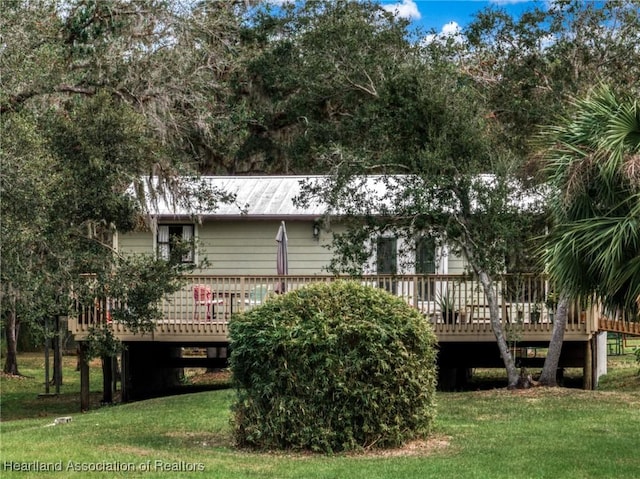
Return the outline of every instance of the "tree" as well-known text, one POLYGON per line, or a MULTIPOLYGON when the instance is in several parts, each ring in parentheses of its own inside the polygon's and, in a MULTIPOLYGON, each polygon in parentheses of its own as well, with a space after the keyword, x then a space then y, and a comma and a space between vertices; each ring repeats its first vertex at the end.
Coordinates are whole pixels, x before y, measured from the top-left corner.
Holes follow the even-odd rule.
POLYGON ((83 98, 106 92, 133 107, 144 116, 150 129, 167 154, 157 156, 153 174, 201 171, 231 173, 248 168, 235 153, 236 144, 242 141, 247 124, 243 103, 232 98, 233 86, 244 75, 237 73, 250 51, 245 48, 243 22, 252 2, 219 1, 186 3, 173 0, 148 0, 143 2, 86 0, 43 2, 26 2, 10 0, 3 3, 2 30, 11 33, 3 37, 3 87, 0 93, 0 114, 11 113, 23 108, 37 108, 45 100, 62 102, 72 97, 83 98))
POLYGON ((2 259, 1 278, 2 318, 7 344, 4 372, 19 375, 16 353, 18 336, 21 322, 35 324, 43 317, 46 303, 43 296, 36 294, 39 285, 51 285, 46 276, 42 277, 38 274, 40 267, 39 253, 45 250, 46 244, 39 233, 46 229, 47 218, 44 207, 48 198, 47 194, 51 189, 51 176, 40 173, 50 169, 54 161, 47 154, 41 138, 37 133, 37 120, 31 115, 23 113, 4 120, 3 127, 14 134, 5 136, 0 153, 2 172, 0 176, 0 190, 3 199, 0 203, 1 220, 0 225, 0 251, 2 259), (41 160, 39 164, 30 160, 35 157, 41 160), (25 215, 30 219, 25 221, 25 215))
POLYGON ((638 168, 640 164, 640 109, 635 99, 627 94, 616 94, 609 87, 601 87, 586 98, 575 100, 573 113, 547 129, 544 141, 548 148, 545 153, 552 192, 556 193, 551 202, 555 226, 549 236, 546 258, 552 278, 567 292, 578 297, 596 299, 612 312, 620 309, 629 313, 637 313, 640 294, 640 238, 638 225, 640 220, 640 188, 638 168))
MULTIPOLYGON (((154 174, 159 180, 152 185, 157 195, 170 188, 178 195, 180 184, 175 175, 194 172, 202 158, 188 148, 196 136, 211 142, 201 131, 203 123, 202 112, 226 111, 222 97, 214 92, 224 91, 225 83, 213 86, 237 51, 230 47, 224 56, 214 49, 216 38, 232 38, 239 25, 241 9, 228 2, 191 9, 181 8, 179 3, 154 0, 144 2, 79 0, 71 2, 26 2, 4 1, 0 26, 4 34, 2 49, 3 87, 0 91, 0 111, 4 128, 2 155, 2 317, 8 339, 7 372, 18 373, 15 349, 20 320, 36 324, 44 317, 68 313, 72 295, 82 292, 81 272, 97 274, 93 294, 114 296, 119 279, 145 281, 159 293, 171 291, 180 268, 152 262, 129 266, 112 251, 111 235, 115 228, 124 233, 139 225, 144 212, 127 191, 134 184, 141 191, 141 177, 154 174)), ((135 288, 115 299, 117 304, 126 304, 130 328, 145 327, 155 311, 148 307, 155 297, 147 295, 146 305, 134 299, 135 288)), ((209 199, 218 199, 214 191, 209 199)))
MULTIPOLYGON (((585 95, 599 82, 625 89, 637 84, 637 79, 640 74, 640 60, 637 45, 640 40, 640 3, 636 0, 627 0, 608 2, 585 2, 578 0, 564 0, 550 3, 545 7, 532 10, 515 19, 501 8, 489 8, 479 13, 463 34, 468 43, 460 46, 465 52, 460 65, 486 97, 488 105, 497 124, 500 140, 524 157, 529 157, 532 151, 531 142, 539 128, 567 111, 571 98, 585 95)), ((525 172, 534 175, 541 170, 541 165, 533 162, 525 172)))
POLYGON ((254 82, 262 86, 265 97, 276 99, 271 103, 273 124, 265 123, 263 136, 276 153, 287 155, 296 171, 331 171, 331 181, 325 184, 309 184, 302 202, 316 196, 329 203, 332 211, 339 211, 345 220, 353 219, 353 229, 338 238, 337 268, 351 272, 360 271, 368 251, 365 240, 390 230, 399 236, 406 236, 410 244, 423 235, 449 245, 466 258, 471 269, 480 277, 491 306, 492 323, 512 387, 520 380, 500 323, 495 279, 503 270, 506 251, 521 238, 522 227, 530 228, 533 220, 521 214, 524 202, 517 201, 524 187, 516 181, 517 160, 496 141, 489 110, 474 84, 440 45, 410 44, 407 24, 370 3, 331 3, 311 2, 301 7, 291 6, 282 18, 274 19, 279 34, 265 47, 265 54, 253 62, 254 82), (379 174, 378 185, 367 183, 366 176, 379 174), (286 129, 286 136, 268 133, 278 126, 286 129))
POLYGON ((458 253, 464 258, 471 271, 479 278, 489 306, 491 324, 508 376, 509 387, 517 387, 520 377, 507 343, 507 336, 500 320, 498 291, 496 284, 504 271, 505 261, 509 248, 517 248, 523 231, 533 231, 539 211, 532 205, 528 207, 521 188, 506 171, 488 176, 479 176, 467 170, 453 175, 435 175, 426 172, 400 176, 361 177, 342 172, 322 185, 316 184, 308 189, 305 198, 319 197, 330 198, 331 211, 348 212, 342 219, 352 222, 353 228, 338 238, 337 249, 339 267, 350 267, 349 272, 362 271, 362 260, 373 254, 372 243, 365 241, 387 233, 404 238, 406 243, 414 246, 423 238, 433 239, 437 243, 449 245, 450 253, 458 253))
MULTIPOLYGON (((637 313, 640 276, 638 265, 638 218, 640 199, 638 193, 637 168, 640 149, 640 112, 636 102, 626 95, 615 95, 609 87, 601 87, 588 97, 574 101, 574 111, 553 126, 549 126, 541 137, 542 144, 546 146, 543 156, 547 161, 546 171, 550 180, 550 202, 554 223, 542 256, 547 265, 551 276, 564 293, 558 308, 558 324, 554 324, 554 335, 562 334, 566 320, 568 296, 598 300, 610 311, 622 310, 633 314, 637 313)), ((546 361, 540 380, 548 384, 555 384, 554 362, 546 361)), ((559 347, 550 348, 549 355, 560 356, 559 347)))
MULTIPOLYGON (((463 67, 484 93, 497 125, 496 130, 501 141, 524 158, 531 158, 524 164, 520 176, 538 181, 546 181, 544 155, 538 155, 532 145, 540 127, 572 110, 571 98, 584 96, 600 81, 623 90, 636 89, 640 62, 637 46, 640 29, 640 4, 635 0, 597 3, 568 0, 552 3, 545 9, 536 9, 523 15, 517 21, 500 9, 488 9, 478 15, 475 22, 465 32, 471 49, 463 67)), ((556 385, 556 375, 570 298, 568 293, 560 291, 552 335, 540 382, 549 385, 556 385)))
MULTIPOLYGON (((111 234, 114 228, 124 231, 132 230, 140 213, 132 197, 123 194, 125 189, 146 170, 144 152, 149 147, 144 124, 130 107, 113 101, 112 97, 99 94, 76 105, 71 103, 63 110, 34 113, 26 109, 8 116, 4 126, 10 126, 12 133, 5 138, 2 154, 3 174, 1 180, 3 201, 1 205, 3 219, 1 232, 3 321, 8 342, 5 372, 19 374, 16 358, 16 344, 20 321, 38 326, 44 318, 68 314, 72 307, 72 292, 78 296, 86 285, 82 273, 98 273, 109 279, 111 291, 117 300, 126 301, 131 309, 134 302, 129 295, 118 295, 113 282, 124 281, 122 263, 111 248, 111 234)), ((158 292, 171 291, 175 286, 176 268, 173 277, 157 273, 158 264, 140 264, 136 265, 140 277, 148 276, 148 281, 158 292)), ((138 304, 136 316, 128 322, 133 326, 154 318, 138 304)))
MULTIPOLYGON (((329 171, 333 166, 328 147, 319 153, 316 146, 341 145, 349 141, 353 132, 369 128, 372 116, 382 113, 376 109, 381 96, 395 93, 379 90, 407 66, 407 60, 418 51, 408 40, 407 23, 394 17, 371 2, 316 2, 289 3, 275 12, 269 10, 259 11, 254 20, 255 26, 247 32, 256 52, 247 62, 245 77, 237 84, 237 99, 246 104, 251 118, 246 139, 237 153, 266 172, 317 173, 329 171)), ((376 152, 376 145, 366 145, 368 153, 376 152)))

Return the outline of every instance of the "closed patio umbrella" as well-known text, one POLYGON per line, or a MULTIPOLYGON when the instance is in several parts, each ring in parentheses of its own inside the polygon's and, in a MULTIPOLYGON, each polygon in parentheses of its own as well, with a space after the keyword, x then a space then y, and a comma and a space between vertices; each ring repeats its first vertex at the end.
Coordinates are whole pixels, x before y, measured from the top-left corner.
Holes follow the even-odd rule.
MULTIPOLYGON (((276 237, 277 247, 277 274, 281 276, 288 274, 288 241, 285 223, 286 222, 282 221, 276 237)), ((283 282, 277 285, 275 289, 276 293, 284 293, 286 290, 286 284, 283 282)))

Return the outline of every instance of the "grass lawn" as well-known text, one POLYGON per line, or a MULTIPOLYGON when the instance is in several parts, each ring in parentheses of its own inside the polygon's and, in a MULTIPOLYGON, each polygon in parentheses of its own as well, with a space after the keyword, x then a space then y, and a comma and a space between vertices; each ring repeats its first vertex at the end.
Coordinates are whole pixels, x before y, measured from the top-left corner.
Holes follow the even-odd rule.
MULTIPOLYGON (((556 388, 537 388, 521 391, 500 389, 455 393, 438 393, 438 419, 433 436, 427 441, 414 443, 400 450, 351 455, 321 456, 306 454, 269 454, 234 450, 230 437, 229 408, 234 394, 232 390, 222 390, 162 398, 96 409, 84 414, 78 413, 79 380, 71 362, 67 365, 63 395, 58 398, 38 398, 37 393, 43 391, 42 378, 24 379, 1 377, 0 474, 2 478, 122 477, 169 478, 389 478, 640 478, 640 380, 637 375, 638 366, 629 346, 624 355, 610 358, 611 373, 601 380, 601 389, 597 391, 556 388), (61 471, 18 472, 9 470, 7 462, 61 468, 61 471), (54 418, 63 415, 72 415, 73 422, 51 426, 54 418), (80 470, 111 467, 120 471, 84 471, 80 470)), ((37 357, 21 358, 23 374, 43 376, 37 365, 37 357)), ((98 403, 101 384, 98 366, 93 364, 91 388, 98 403)))

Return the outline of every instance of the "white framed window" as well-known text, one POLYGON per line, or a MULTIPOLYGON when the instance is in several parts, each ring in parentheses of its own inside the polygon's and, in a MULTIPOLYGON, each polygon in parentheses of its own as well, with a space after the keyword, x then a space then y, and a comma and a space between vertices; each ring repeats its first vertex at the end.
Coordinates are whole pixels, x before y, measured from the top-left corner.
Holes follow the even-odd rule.
MULTIPOLYGON (((415 273, 421 275, 436 274, 436 245, 434 239, 426 237, 421 237, 416 240, 415 249, 415 273)), ((436 281, 432 278, 419 281, 417 294, 419 299, 423 301, 434 301, 436 294, 436 281)))
POLYGON ((378 237, 376 245, 376 266, 377 274, 389 274, 394 275, 398 273, 398 255, 397 238, 393 237, 378 237))
POLYGON ((158 257, 164 260, 185 263, 194 263, 194 224, 159 224, 157 230, 157 238, 156 240, 158 257))
MULTIPOLYGON (((376 271, 378 275, 396 275, 398 272, 398 240, 394 237, 381 237, 376 238, 376 271)), ((384 289, 393 294, 397 294, 397 281, 387 278, 382 281, 379 281, 378 287, 384 289)))

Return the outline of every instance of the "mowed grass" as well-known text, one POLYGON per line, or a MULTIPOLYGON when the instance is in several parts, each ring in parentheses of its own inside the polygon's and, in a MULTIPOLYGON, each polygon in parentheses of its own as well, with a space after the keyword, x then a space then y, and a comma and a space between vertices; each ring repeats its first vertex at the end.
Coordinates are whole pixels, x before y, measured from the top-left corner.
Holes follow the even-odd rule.
MULTIPOLYGON (((95 409, 85 414, 78 413, 78 402, 73 403, 74 371, 66 372, 64 395, 70 399, 36 398, 43 381, 2 377, 2 420, 0 434, 0 476, 4 478, 82 477, 101 478, 121 477, 248 478, 633 478, 640 477, 640 379, 631 349, 627 348, 627 354, 611 358, 612 373, 601 380, 602 389, 597 391, 557 388, 537 388, 521 391, 500 389, 454 393, 438 393, 438 416, 433 436, 427 441, 413 443, 400 450, 366 452, 362 454, 328 456, 288 453, 258 453, 238 450, 233 447, 229 420, 234 391, 223 390, 169 397, 95 409), (38 472, 10 471, 7 462, 59 466, 62 471, 38 472), (55 416, 72 415, 73 422, 51 426, 55 416), (29 407, 16 406, 17 396, 29 402, 29 407), (99 468, 120 470, 94 471, 99 468)), ((98 395, 100 384, 98 370, 94 365, 92 389, 98 395)))
MULTIPOLYGON (((52 395, 48 397, 44 396, 46 390, 45 379, 45 359, 43 353, 24 353, 19 356, 18 367, 22 377, 9 377, 4 375, 0 376, 0 420, 5 421, 19 419, 41 417, 47 417, 75 412, 79 409, 80 393, 80 374, 76 369, 77 357, 73 355, 63 355, 63 383, 60 389, 60 395, 55 396, 56 389, 54 385, 50 384, 49 391, 52 395)), ((90 386, 92 407, 99 407, 102 396, 102 373, 99 359, 90 362, 90 386)), ((50 368, 53 368, 53 358, 50 356, 50 368)), ((2 363, 4 365, 4 357, 2 363)))

